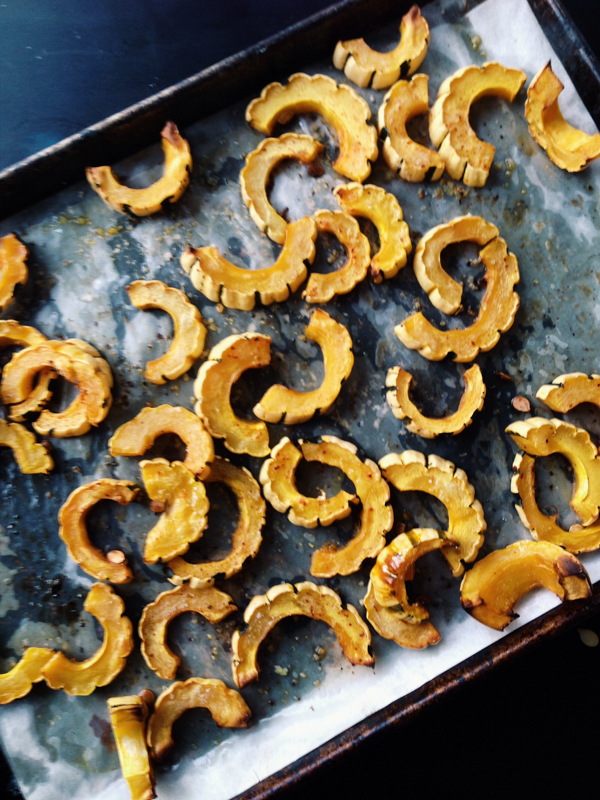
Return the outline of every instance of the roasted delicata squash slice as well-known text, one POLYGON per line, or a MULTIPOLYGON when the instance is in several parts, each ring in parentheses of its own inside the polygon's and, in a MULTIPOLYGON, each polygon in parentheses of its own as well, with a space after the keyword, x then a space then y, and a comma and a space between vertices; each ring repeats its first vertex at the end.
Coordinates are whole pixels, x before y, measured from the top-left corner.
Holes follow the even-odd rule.
POLYGON ((252 713, 240 693, 227 687, 221 680, 195 677, 183 682, 177 682, 166 688, 157 698, 155 708, 148 727, 148 743, 151 749, 152 756, 156 761, 164 758, 174 745, 172 730, 174 723, 185 711, 195 708, 207 708, 219 727, 236 728, 244 728, 248 726, 252 713))
POLYGON ((142 698, 136 695, 109 698, 108 703, 111 725, 116 743, 122 773, 128 785, 132 800, 152 800, 156 797, 154 773, 146 742, 146 726, 148 715, 148 707, 142 698))
POLYGON ((399 491, 418 491, 426 493, 438 499, 446 507, 448 514, 448 529, 444 532, 444 537, 457 545, 453 548, 444 548, 443 553, 455 577, 459 577, 464 571, 463 562, 469 563, 475 560, 484 540, 484 533, 487 527, 480 502, 475 499, 475 492, 464 471, 456 468, 453 463, 433 454, 428 457, 416 451, 409 450, 399 454, 389 454, 380 460, 379 465, 386 479, 399 491))
POLYGON ((479 139, 469 123, 469 113, 472 104, 482 97, 492 95, 500 97, 512 102, 526 80, 526 74, 520 70, 505 67, 497 62, 488 62, 480 66, 470 65, 459 70, 445 80, 440 87, 436 101, 430 112, 429 125, 430 138, 444 160, 448 174, 455 180, 462 180, 467 186, 480 187, 485 185, 494 158, 495 146, 479 139))
POLYGON ((242 197, 253 220, 261 231, 277 244, 284 245, 288 224, 284 218, 280 216, 268 200, 267 189, 272 172, 284 159, 296 159, 306 164, 311 163, 323 149, 323 145, 309 135, 287 133, 278 138, 269 138, 261 142, 257 148, 246 156, 245 166, 240 173, 240 186, 242 197))
POLYGON ((264 422, 254 422, 237 417, 232 409, 230 399, 232 387, 245 370, 267 366, 270 362, 270 337, 253 333, 245 333, 240 335, 232 335, 219 342, 211 351, 207 360, 201 366, 194 384, 194 393, 197 399, 194 412, 203 420, 212 437, 224 439, 225 447, 233 453, 246 453, 260 458, 269 454, 269 432, 264 422))
MULTIPOLYGON (((39 372, 37 383, 28 398, 20 404, 13 405, 10 410, 11 419, 18 422, 23 421, 28 413, 40 411, 46 403, 51 399, 52 393, 49 387, 50 382, 57 374, 51 369, 47 368, 39 372)), ((46 337, 36 329, 30 326, 23 325, 14 320, 0 320, 0 348, 13 346, 28 347, 37 345, 47 341, 46 337)))
POLYGON ((7 704, 23 697, 30 692, 33 684, 45 680, 41 670, 56 653, 52 649, 35 647, 28 647, 19 661, 9 672, 0 675, 0 705, 7 704))
POLYGON ((336 68, 343 69, 347 77, 358 86, 364 88, 371 85, 373 89, 381 89, 389 87, 401 77, 412 75, 422 63, 426 55, 429 42, 429 25, 421 14, 419 6, 415 4, 402 18, 400 28, 400 41, 396 48, 387 52, 378 52, 369 47, 363 38, 338 42, 334 51, 333 62, 336 68))
POLYGON ((24 325, 14 320, 0 320, 0 348, 15 346, 27 347, 38 345, 48 340, 40 331, 35 328, 24 325))
POLYGON ((347 261, 343 266, 331 273, 311 273, 305 289, 302 294, 303 299, 310 303, 325 303, 331 300, 335 295, 348 293, 361 281, 366 277, 370 262, 370 245, 368 239, 360 230, 359 224, 354 217, 344 212, 325 210, 316 211, 314 217, 318 230, 322 233, 333 234, 346 249, 347 253, 347 261))
POLYGON ((389 279, 395 276, 406 264, 407 256, 413 250, 408 225, 404 222, 402 209, 394 195, 375 185, 364 185, 353 182, 336 187, 334 194, 345 212, 354 216, 363 217, 371 221, 376 227, 380 242, 380 250, 371 258, 370 271, 375 283, 380 283, 384 278, 389 279))
POLYGON ((457 435, 472 423, 474 413, 483 408, 486 389, 479 366, 475 363, 463 376, 465 387, 457 411, 441 418, 433 418, 424 416, 410 399, 409 392, 413 375, 399 367, 393 367, 387 373, 386 386, 391 388, 385 396, 395 418, 409 421, 405 423, 408 430, 424 438, 430 439, 443 434, 457 435))
POLYGON ((189 144, 180 134, 176 125, 168 121, 161 132, 162 146, 165 158, 164 173, 160 179, 147 188, 141 189, 134 189, 121 184, 109 166, 86 168, 86 175, 90 185, 110 208, 121 213, 131 213, 137 216, 146 216, 159 212, 165 203, 175 203, 182 195, 189 183, 192 166, 192 159, 189 144))
POLYGON ((191 470, 179 461, 170 462, 162 458, 140 461, 140 468, 145 488, 150 499, 165 509, 156 525, 149 531, 145 543, 143 561, 148 564, 154 564, 160 561, 167 561, 187 551, 190 545, 201 537, 207 525, 207 517, 209 505, 204 485, 191 470))
POLYGON ((284 437, 271 451, 270 457, 263 462, 260 473, 260 480, 263 486, 265 496, 274 508, 281 513, 285 513, 289 510, 288 518, 292 524, 312 529, 318 525, 327 526, 350 515, 352 503, 356 501, 356 495, 341 490, 333 497, 322 496, 318 497, 305 496, 298 491, 295 484, 295 473, 303 455, 288 438, 284 437))
POLYGON ((141 652, 148 666, 160 677, 167 680, 173 680, 181 660, 168 646, 166 637, 168 624, 179 614, 193 611, 204 617, 211 623, 219 622, 237 609, 229 595, 213 587, 203 588, 193 588, 187 584, 172 590, 161 593, 156 600, 145 607, 141 617, 138 630, 141 641, 141 652))
POLYGON ((312 218, 305 217, 288 225, 285 241, 280 255, 271 267, 256 270, 239 268, 228 261, 221 255, 216 247, 204 247, 197 249, 188 245, 180 259, 181 266, 188 273, 195 288, 213 302, 220 302, 228 308, 251 310, 255 307, 257 294, 264 305, 285 300, 304 282, 307 274, 306 264, 312 264, 315 254, 316 227, 312 218))
POLYGON ((345 381, 350 375, 354 362, 351 338, 346 327, 336 321, 321 309, 317 309, 312 313, 309 325, 305 329, 305 336, 319 345, 323 354, 325 376, 320 388, 310 391, 300 392, 278 384, 270 387, 252 411, 259 419, 274 423, 282 421, 287 425, 302 423, 313 418, 317 413, 324 414, 328 412, 337 398, 345 381))
POLYGON ((433 305, 446 314, 455 314, 461 309, 462 285, 453 279, 442 267, 441 258, 442 251, 451 244, 467 241, 472 241, 482 246, 486 245, 500 234, 497 227, 478 216, 465 215, 434 227, 421 238, 415 250, 413 265, 414 273, 422 288, 428 295, 433 305))
POLYGON ((28 277, 28 269, 26 265, 28 254, 28 249, 13 232, 0 239, 0 311, 4 311, 13 298, 15 288, 17 284, 25 284, 28 277))
POLYGON ((531 135, 546 152, 551 161, 560 168, 572 172, 579 172, 600 156, 600 134, 589 135, 571 125, 565 120, 559 107, 558 98, 564 87, 548 62, 535 76, 528 87, 525 114, 531 135))
POLYGON ((473 360, 479 352, 486 352, 494 347, 501 335, 512 326, 521 300, 514 289, 520 278, 517 260, 513 253, 508 253, 506 243, 501 237, 496 237, 480 251, 480 257, 486 269, 484 278, 487 287, 479 312, 472 325, 464 329, 441 330, 428 321, 421 312, 410 316, 395 328, 396 335, 407 348, 417 351, 428 360, 439 361, 452 352, 456 362, 468 362, 473 360))
POLYGON ((567 413, 577 406, 582 403, 591 403, 600 408, 600 375, 594 374, 590 376, 578 372, 558 376, 552 383, 541 387, 535 396, 553 410, 560 413, 567 413))
POLYGON ((177 585, 189 581, 190 586, 197 588, 212 585, 218 575, 226 579, 239 572, 247 560, 255 557, 262 541, 262 529, 265 522, 266 504, 261 495, 259 484, 247 469, 235 466, 226 459, 216 457, 211 469, 211 473, 207 480, 208 483, 223 483, 231 490, 237 502, 239 516, 237 525, 232 537, 232 550, 225 558, 210 562, 190 563, 179 557, 169 562, 169 566, 175 575, 168 580, 177 585))
POLYGON ((174 339, 168 351, 161 357, 146 363, 145 377, 154 384, 162 384, 179 377, 189 370, 202 353, 207 332, 199 311, 189 300, 183 291, 169 286, 158 280, 135 281, 126 288, 132 303, 141 310, 156 308, 165 311, 171 316, 174 326, 174 339))
POLYGON ((99 501, 112 500, 124 506, 132 502, 139 495, 134 483, 129 481, 103 478, 81 486, 72 492, 59 511, 59 536, 65 542, 69 556, 88 574, 99 580, 115 583, 125 583, 133 580, 133 575, 124 558, 120 564, 112 561, 99 549, 92 544, 89 538, 86 523, 87 514, 99 501))
POLYGON ((570 503, 571 507, 580 518, 584 527, 591 525, 598 519, 600 512, 600 456, 587 431, 562 420, 533 417, 526 420, 520 420, 509 425, 506 430, 520 449, 532 456, 545 456, 553 454, 560 454, 567 458, 573 467, 574 477, 573 494, 570 503))
POLYGON ((386 93, 378 112, 378 127, 383 143, 383 156, 388 166, 404 180, 410 182, 436 181, 440 179, 445 169, 445 163, 439 153, 413 140, 407 132, 407 123, 416 116, 427 114, 429 110, 428 91, 428 75, 417 74, 410 81, 400 80, 386 93))
POLYGON ((501 550, 494 551, 480 561, 464 576, 461 586, 461 604, 468 613, 480 622, 497 630, 502 630, 519 616, 512 610, 520 598, 535 588, 543 587, 554 593, 561 601, 585 598, 591 596, 591 587, 589 577, 581 562, 573 555, 556 545, 548 542, 526 540, 514 543, 501 550))
POLYGON ((371 111, 366 101, 349 86, 337 84, 332 78, 319 74, 311 76, 303 73, 298 73, 291 76, 285 86, 276 82, 270 84, 263 89, 261 96, 250 103, 246 111, 246 120, 257 130, 266 135, 271 135, 276 124, 287 124, 296 114, 309 113, 320 114, 338 135, 340 154, 332 165, 338 173, 354 181, 363 182, 371 173, 371 163, 376 161, 378 154, 376 129, 368 123, 371 117, 371 111))
POLYGON ((124 669, 127 659, 133 648, 132 623, 123 613, 125 609, 124 604, 120 597, 105 583, 96 583, 91 588, 84 603, 84 610, 96 618, 104 630, 104 642, 94 655, 88 659, 80 662, 71 660, 61 652, 56 653, 42 669, 43 676, 49 686, 54 690, 62 689, 70 695, 89 695, 98 687, 107 685, 124 669))
POLYGON ((22 474, 46 474, 54 468, 54 461, 44 446, 36 441, 35 435, 19 423, 10 423, 0 418, 0 447, 9 447, 12 451, 22 474))
POLYGON ((241 689, 259 677, 257 658, 258 648, 269 633, 282 618, 299 615, 326 622, 333 630, 346 658, 354 665, 372 666, 375 660, 370 651, 371 637, 368 627, 352 604, 343 609, 341 598, 331 589, 308 582, 303 582, 295 585, 285 583, 273 587, 264 595, 255 596, 245 610, 244 619, 247 626, 245 632, 235 631, 232 638, 233 665, 233 676, 237 686, 241 689))

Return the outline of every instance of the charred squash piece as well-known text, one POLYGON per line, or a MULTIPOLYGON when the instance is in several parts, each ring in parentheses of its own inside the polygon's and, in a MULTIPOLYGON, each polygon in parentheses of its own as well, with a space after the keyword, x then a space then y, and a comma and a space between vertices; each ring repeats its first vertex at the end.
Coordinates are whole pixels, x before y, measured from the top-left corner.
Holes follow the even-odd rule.
POLYGON ((199 311, 189 300, 183 291, 168 286, 161 281, 154 280, 150 281, 134 281, 127 289, 131 302, 139 309, 157 308, 167 312, 171 316, 174 326, 174 339, 168 351, 161 357, 146 363, 145 376, 149 381, 159 385, 179 377, 189 370, 203 352, 206 335, 206 330, 199 311))
POLYGON ((183 613, 193 611, 204 617, 211 623, 219 622, 237 609, 229 595, 214 588, 193 588, 189 586, 181 586, 175 589, 161 593, 156 600, 145 607, 141 617, 138 630, 141 641, 141 651, 148 667, 165 680, 173 680, 181 660, 167 645, 167 629, 170 622, 177 616, 183 613))
POLYGON ((22 474, 45 474, 51 471, 54 466, 53 460, 44 446, 36 441, 35 435, 19 423, 10 423, 0 418, 0 447, 9 447, 12 451, 22 474))
POLYGON ((152 800, 156 797, 154 773, 146 742, 146 724, 148 716, 148 707, 142 698, 138 696, 111 697, 108 702, 112 730, 116 743, 122 773, 128 785, 132 800, 152 800))
POLYGON ((54 690, 62 689, 70 695, 89 695, 98 687, 107 685, 124 669, 127 659, 133 648, 132 623, 123 613, 125 609, 123 602, 106 583, 96 583, 91 588, 84 603, 84 609, 98 620, 104 630, 104 641, 96 653, 88 659, 80 662, 68 659, 62 652, 57 652, 42 669, 43 676, 49 686, 54 690))
POLYGON ((379 463, 385 478, 399 491, 418 491, 426 493, 438 499, 446 507, 448 514, 448 528, 445 532, 445 538, 456 544, 455 548, 444 548, 443 553, 455 577, 459 577, 464 571, 463 561, 467 563, 474 561, 483 543, 486 526, 482 506, 475 498, 475 492, 464 471, 456 468, 454 464, 435 455, 431 455, 427 458, 421 453, 409 450, 399 454, 387 454, 379 463))
POLYGON ((300 72, 290 77, 287 86, 274 82, 264 88, 260 97, 251 102, 246 111, 246 120, 257 130, 266 135, 271 135, 276 124, 287 124, 296 114, 317 113, 335 130, 339 140, 340 153, 333 166, 337 172, 354 181, 363 182, 371 173, 371 163, 376 161, 378 154, 376 129, 368 123, 371 117, 371 112, 367 102, 348 86, 338 84, 332 79, 324 75, 308 75, 300 72))
POLYGON ((448 174, 455 180, 462 180, 467 186, 480 187, 485 185, 494 158, 495 146, 478 139, 469 122, 469 113, 472 104, 482 97, 490 95, 498 96, 512 102, 526 80, 526 74, 520 70, 507 68, 496 62, 486 62, 482 66, 470 65, 458 70, 444 81, 440 87, 436 101, 430 112, 429 127, 430 137, 445 162, 448 174))
POLYGON ((460 401, 457 411, 442 418, 433 418, 424 416, 409 398, 409 391, 412 380, 412 375, 399 367, 393 367, 387 372, 386 386, 391 387, 386 395, 387 401, 394 415, 399 419, 408 419, 406 426, 408 430, 424 438, 432 439, 440 435, 448 434, 455 435, 461 432, 472 423, 472 419, 475 412, 483 408, 486 389, 479 366, 475 364, 463 374, 465 389, 460 401))
POLYGON ((396 48, 387 52, 378 52, 369 47, 363 38, 338 42, 334 52, 333 61, 336 68, 343 69, 347 77, 358 86, 364 88, 371 85, 373 89, 381 89, 389 87, 401 77, 412 75, 422 63, 426 55, 429 42, 429 25, 421 14, 419 6, 415 4, 402 18, 400 26, 400 41, 396 48))
MULTIPOLYGON (((13 405, 10 410, 10 418, 15 421, 23 421, 28 413, 40 411, 46 403, 51 399, 52 393, 49 388, 50 381, 57 376, 52 369, 47 368, 39 372, 37 384, 32 390, 31 394, 22 403, 13 405)), ((46 337, 34 327, 22 325, 14 320, 0 320, 0 348, 15 346, 28 347, 37 345, 47 341, 46 337)))
POLYGON ((110 208, 121 213, 130 212, 137 216, 146 216, 159 212, 165 203, 175 203, 182 195, 189 183, 192 166, 192 159, 188 142, 180 136, 177 126, 169 120, 161 132, 162 146, 165 158, 164 173, 160 179, 147 188, 141 189, 133 189, 121 184, 109 166, 86 168, 86 175, 90 185, 110 208))
POLYGON ((600 375, 593 374, 589 377, 583 373, 572 373, 559 376, 553 380, 552 384, 542 386, 535 395, 554 411, 561 413, 567 413, 580 404, 585 402, 593 404, 600 408, 600 375))
POLYGON ((51 649, 35 647, 28 647, 19 661, 9 672, 0 675, 0 705, 7 704, 23 697, 30 692, 33 684, 45 680, 41 670, 56 653, 51 649))
POLYGON ((454 362, 468 362, 473 360, 479 352, 486 352, 494 347, 501 335, 512 326, 520 303, 519 295, 513 290, 520 278, 517 260, 515 256, 507 251, 506 242, 498 236, 480 251, 480 257, 486 268, 484 279, 488 285, 481 303, 480 310, 473 324, 464 329, 440 330, 427 320, 421 312, 412 315, 395 328, 396 335, 407 348, 419 351, 422 356, 430 360, 439 361, 450 353, 454 353, 454 362))
POLYGON ((372 666, 375 662, 370 650, 371 638, 369 630, 357 611, 351 604, 344 609, 339 595, 327 587, 316 585, 310 582, 304 582, 294 585, 286 583, 272 587, 265 595, 255 596, 247 607, 243 617, 247 627, 244 633, 234 632, 232 639, 233 665, 233 677, 239 689, 259 678, 257 659, 258 648, 269 633, 282 618, 299 615, 326 622, 333 630, 347 659, 354 665, 372 666))
POLYGON ((180 260, 181 266, 188 273, 195 288, 213 302, 220 302, 230 309, 253 310, 258 294, 263 305, 286 300, 305 280, 307 273, 306 263, 312 264, 315 254, 316 225, 311 217, 305 217, 288 225, 285 241, 280 255, 271 267, 260 269, 243 269, 232 264, 221 255, 216 247, 204 247, 196 249, 188 245, 180 260))
POLYGON ((0 239, 0 311, 4 311, 13 299, 14 291, 17 284, 26 284, 28 276, 26 262, 28 255, 28 249, 13 232, 0 239))
POLYGON ((560 547, 549 542, 527 540, 514 543, 503 549, 492 552, 479 562, 464 576, 461 587, 461 604, 468 613, 480 622, 497 630, 502 630, 519 616, 512 610, 520 598, 535 588, 544 587, 558 596, 561 601, 585 598, 591 596, 591 586, 586 570, 577 558, 560 547))

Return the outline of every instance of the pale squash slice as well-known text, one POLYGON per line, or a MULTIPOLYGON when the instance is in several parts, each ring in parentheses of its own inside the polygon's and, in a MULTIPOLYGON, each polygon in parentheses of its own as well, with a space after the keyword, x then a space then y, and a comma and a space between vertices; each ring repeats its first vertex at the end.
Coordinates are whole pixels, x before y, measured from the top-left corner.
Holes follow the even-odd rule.
POLYGON ((242 196, 253 220, 261 231, 273 241, 281 245, 285 242, 288 224, 269 202, 267 194, 267 187, 273 170, 285 159, 296 159, 306 164, 311 163, 323 149, 323 145, 309 135, 287 133, 278 138, 269 138, 261 142, 257 148, 246 156, 245 166, 240 173, 240 188, 242 196))
POLYGON ((482 66, 470 65, 458 70, 440 85, 436 101, 430 111, 429 126, 430 138, 444 160, 448 174, 455 180, 462 180, 467 186, 480 187, 485 185, 494 157, 495 149, 493 145, 478 138, 469 122, 469 114, 472 103, 485 96, 494 95, 512 102, 526 80, 526 75, 522 70, 507 68, 497 62, 486 62, 482 66))
POLYGON ((260 473, 260 480, 263 486, 265 496, 272 506, 282 514, 289 510, 288 518, 292 524, 312 529, 318 525, 327 526, 350 515, 352 503, 357 501, 356 495, 341 490, 333 497, 322 496, 314 497, 305 496, 298 491, 295 484, 295 474, 297 467, 303 456, 286 436, 271 451, 270 457, 263 462, 260 473))
POLYGON ((520 598, 535 588, 543 587, 554 593, 562 601, 586 598, 592 594, 589 576, 578 558, 551 542, 537 542, 529 540, 514 543, 501 550, 494 551, 480 561, 464 576, 461 586, 461 605, 468 613, 480 622, 497 630, 502 630, 519 616, 512 610, 520 598))
POLYGON ((466 241, 472 241, 482 246, 486 245, 500 234, 497 227, 480 217, 469 215, 465 215, 441 224, 429 230, 420 240, 415 250, 413 265, 414 273, 422 288, 428 295, 433 305, 446 314, 455 314, 461 309, 462 285, 453 279, 443 268, 441 262, 442 251, 450 244, 466 241))
POLYGON ((333 630, 346 658, 354 665, 372 666, 375 660, 370 651, 371 637, 368 627, 352 605, 343 608, 340 596, 326 586, 318 586, 310 582, 304 582, 294 585, 286 583, 272 587, 265 595, 254 596, 244 612, 244 620, 247 626, 245 632, 234 631, 231 644, 233 655, 233 676, 237 687, 242 688, 260 677, 257 661, 258 648, 270 632, 281 619, 299 615, 326 622, 333 630))
POLYGON ((343 266, 331 273, 311 273, 305 289, 302 294, 303 299, 310 303, 325 303, 331 300, 335 295, 348 293, 360 282, 366 277, 370 262, 370 245, 368 239, 361 231, 358 223, 355 218, 344 212, 325 210, 320 210, 313 215, 319 232, 333 234, 346 249, 347 253, 347 261, 343 266))
POLYGON ((164 680, 173 680, 181 660, 167 645, 167 629, 170 622, 180 614, 193 611, 204 617, 211 623, 219 622, 237 609, 229 595, 212 587, 204 588, 194 588, 187 585, 159 594, 155 601, 145 607, 140 620, 138 630, 141 641, 141 651, 147 666, 164 680))
POLYGON ((321 309, 317 309, 312 313, 309 325, 305 329, 305 336, 319 345, 323 354, 325 376, 320 387, 312 391, 300 392, 278 384, 270 387, 252 411, 259 419, 274 423, 282 421, 287 425, 298 424, 311 419, 317 414, 324 414, 328 412, 337 398, 344 382, 349 378, 354 362, 351 337, 346 327, 336 321, 321 309))
POLYGON ((175 575, 169 579, 173 584, 180 585, 188 580, 191 587, 198 588, 212 585, 219 575, 226 579, 241 571, 247 559, 255 558, 262 541, 262 529, 265 523, 266 504, 261 495, 259 485, 252 475, 246 468, 234 466, 226 459, 215 457, 207 483, 220 482, 226 485, 233 493, 237 502, 239 515, 238 522, 232 537, 232 550, 225 558, 210 562, 190 563, 180 557, 170 561, 168 565, 175 575))
POLYGON ((428 321, 421 312, 410 316, 395 328, 395 333, 406 347, 419 353, 428 360, 439 361, 452 352, 457 363, 473 361, 479 352, 486 352, 494 347, 501 335, 512 326, 520 303, 519 295, 513 290, 520 278, 517 260, 515 256, 507 251, 506 242, 498 236, 480 251, 480 257, 486 269, 484 280, 488 283, 479 312, 472 325, 464 329, 441 330, 428 321))
POLYGON ((131 213, 137 216, 146 216, 159 212, 165 203, 176 203, 188 186, 192 167, 192 158, 188 142, 180 136, 177 126, 169 120, 160 133, 165 160, 163 176, 149 187, 142 189, 134 189, 121 184, 109 166, 91 167, 86 169, 86 175, 90 185, 110 208, 121 213, 131 213))
POLYGON ((408 135, 406 124, 416 116, 427 114, 429 110, 428 93, 428 75, 417 74, 410 81, 400 80, 386 94, 378 112, 378 127, 383 143, 383 156, 388 166, 404 180, 410 182, 436 181, 440 179, 445 169, 445 163, 439 153, 415 141, 408 135))
POLYGON ((444 548, 443 553, 455 577, 462 575, 464 568, 463 562, 469 563, 475 560, 484 540, 484 533, 487 527, 484 517, 483 509, 479 501, 475 499, 475 492, 464 471, 456 468, 453 463, 434 455, 427 456, 416 451, 409 450, 399 454, 391 453, 382 458, 379 463, 385 478, 399 491, 417 491, 426 493, 438 499, 446 507, 448 514, 448 528, 444 533, 444 537, 457 545, 453 548, 444 548))
POLYGON ((230 399, 232 387, 245 370, 266 366, 270 363, 270 337, 253 333, 245 333, 240 335, 233 335, 226 338, 213 347, 206 362, 201 365, 194 383, 194 393, 197 399, 195 410, 196 414, 201 417, 212 436, 224 439, 225 447, 233 453, 246 453, 260 458, 269 454, 269 435, 267 427, 264 422, 254 422, 237 417, 232 409, 230 399))
POLYGON ((290 77, 287 86, 274 82, 265 87, 260 96, 250 103, 246 111, 246 120, 257 130, 266 135, 271 135, 276 124, 287 124, 296 114, 317 113, 332 127, 338 136, 340 153, 332 165, 337 172, 354 181, 363 182, 371 173, 371 163, 376 161, 378 154, 376 129, 367 122, 372 118, 368 103, 349 86, 337 84, 332 78, 319 74, 311 76, 298 72, 290 77))
POLYGON ((389 87, 401 77, 412 75, 422 63, 426 55, 429 42, 429 25, 421 14, 419 6, 415 4, 402 18, 400 26, 400 42, 393 50, 386 52, 376 51, 369 47, 363 38, 337 42, 332 61, 337 69, 343 69, 347 77, 358 86, 364 88, 371 85, 373 89, 381 89, 389 87))
POLYGON ((182 407, 165 404, 160 406, 143 408, 133 419, 119 427, 108 442, 108 449, 112 456, 141 456, 150 448, 159 436, 170 433, 178 435, 187 448, 186 456, 182 464, 204 480, 210 472, 210 466, 214 458, 214 448, 212 438, 197 415, 182 407))
POLYGON ((591 403, 600 408, 600 375, 594 374, 588 376, 583 373, 571 373, 558 376, 551 384, 542 386, 535 395, 554 411, 561 413, 567 413, 577 406, 582 403, 591 403))
POLYGON ((312 218, 305 217, 288 225, 283 248, 275 263, 270 267, 256 270, 239 268, 228 261, 221 255, 216 247, 204 247, 197 249, 188 245, 180 259, 181 266, 188 273, 195 288, 213 302, 220 302, 230 309, 252 310, 255 306, 257 294, 264 305, 285 300, 304 282, 307 274, 307 263, 312 264, 315 254, 316 226, 312 218))
POLYGON ((557 453, 567 458, 573 467, 574 477, 573 494, 570 503, 571 507, 580 518, 584 527, 590 526, 598 519, 600 512, 600 456, 587 431, 561 420, 532 417, 526 420, 520 420, 509 425, 506 430, 520 449, 533 456, 545 456, 557 453))
POLYGON ((444 434, 457 435, 472 423, 474 413, 483 408, 486 389, 479 366, 475 363, 463 376, 465 389, 456 412, 440 418, 425 417, 410 399, 409 391, 413 376, 399 367, 393 367, 387 373, 386 386, 391 388, 386 395, 387 401, 395 417, 399 419, 408 419, 406 426, 408 430, 424 438, 431 439, 444 434))
POLYGON ((147 736, 153 759, 158 760, 163 759, 173 747, 172 729, 175 722, 185 711, 196 708, 204 708, 208 710, 219 727, 236 728, 244 728, 248 726, 252 713, 240 693, 229 688, 220 680, 195 677, 183 682, 177 682, 166 688, 157 698, 154 712, 150 719, 147 736))
POLYGON ((207 331, 199 311, 189 300, 183 291, 168 286, 161 281, 154 280, 150 281, 135 281, 126 288, 132 303, 141 310, 157 308, 167 312, 171 316, 174 326, 174 338, 167 352, 160 358, 147 362, 144 375, 149 381, 160 385, 177 378, 186 373, 200 356, 203 350, 207 331))
POLYGON ((125 506, 132 502, 139 495, 134 483, 129 481, 104 478, 79 487, 71 493, 59 512, 59 536, 65 542, 69 556, 88 574, 97 579, 114 583, 127 583, 133 579, 133 575, 125 560, 120 563, 111 562, 105 554, 91 543, 86 526, 86 517, 91 508, 102 500, 111 500, 125 506))
POLYGON ((111 725, 117 748, 122 773, 128 785, 132 800, 152 800, 156 797, 154 773, 146 742, 146 726, 148 715, 148 707, 142 698, 138 696, 122 696, 108 699, 108 703, 111 725))
MULTIPOLYGON (((18 422, 23 421, 28 413, 40 411, 50 399, 52 395, 49 385, 51 380, 56 377, 56 373, 51 369, 47 368, 38 373, 38 382, 27 399, 21 403, 12 405, 10 412, 10 418, 18 422)), ((48 340, 43 334, 33 327, 23 325, 14 320, 0 320, 0 348, 15 346, 27 347, 37 345, 48 340)))
POLYGON ((408 225, 404 222, 402 209, 394 195, 375 185, 363 185, 354 182, 336 187, 334 194, 345 212, 371 221, 377 229, 380 242, 380 250, 371 258, 370 269, 371 275, 375 283, 380 283, 384 278, 389 279, 395 276, 406 264, 407 256, 413 250, 408 225))
POLYGON ((41 670, 55 654, 54 650, 46 648, 28 647, 19 661, 9 672, 0 675, 0 705, 4 705, 26 696, 31 690, 33 684, 45 680, 41 670))
POLYGON ((26 265, 28 254, 28 249, 13 232, 0 239, 0 311, 4 311, 13 299, 14 291, 17 284, 26 284, 28 276, 28 269, 26 265))
POLYGON ((578 172, 584 169, 593 161, 600 157, 600 133, 590 135, 572 126, 564 119, 558 103, 558 98, 564 87, 552 69, 550 60, 535 76, 528 87, 525 105, 525 114, 531 135, 546 152, 551 161, 560 168, 572 172, 578 172))
POLYGON ((126 661, 134 646, 131 621, 123 613, 125 609, 122 599, 105 583, 96 583, 91 588, 84 603, 84 609, 98 620, 104 630, 104 642, 94 655, 88 659, 80 662, 71 660, 61 652, 56 653, 42 669, 43 676, 49 686, 54 690, 62 689, 70 695, 89 695, 98 687, 107 685, 124 669, 126 661))
POLYGON ((10 423, 0 417, 0 447, 9 447, 12 451, 22 474, 46 474, 54 468, 54 461, 43 444, 37 442, 34 434, 19 423, 10 423))

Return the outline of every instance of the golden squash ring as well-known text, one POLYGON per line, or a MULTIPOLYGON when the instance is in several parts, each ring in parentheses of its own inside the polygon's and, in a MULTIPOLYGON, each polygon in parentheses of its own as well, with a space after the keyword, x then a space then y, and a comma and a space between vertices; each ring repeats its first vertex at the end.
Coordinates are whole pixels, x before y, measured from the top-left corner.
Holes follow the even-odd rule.
POLYGON ((13 299, 14 291, 17 284, 26 284, 28 277, 28 269, 26 265, 28 254, 28 249, 13 232, 0 239, 0 311, 4 311, 13 299))
MULTIPOLYGON (((10 409, 10 419, 19 422, 24 421, 28 413, 40 411, 53 395, 49 388, 50 381, 56 377, 56 373, 51 368, 46 368, 38 373, 38 381, 31 393, 22 403, 13 405, 10 409)), ((0 320, 0 348, 18 345, 22 347, 28 347, 37 345, 47 341, 46 337, 34 327, 22 325, 14 320, 0 320)))
POLYGON ((0 675, 0 705, 4 705, 26 696, 31 690, 33 684, 45 680, 41 670, 55 654, 54 650, 46 648, 28 647, 19 661, 9 672, 0 675))
POLYGON ((0 418, 0 447, 5 446, 11 449, 20 469, 23 474, 45 474, 51 471, 54 466, 53 460, 44 446, 36 441, 35 435, 19 423, 10 423, 0 418))
POLYGON ((591 403, 600 408, 600 375, 594 374, 588 376, 583 373, 571 373, 558 376, 552 383, 541 387, 535 396, 553 410, 560 413, 567 413, 577 406, 582 403, 591 403))

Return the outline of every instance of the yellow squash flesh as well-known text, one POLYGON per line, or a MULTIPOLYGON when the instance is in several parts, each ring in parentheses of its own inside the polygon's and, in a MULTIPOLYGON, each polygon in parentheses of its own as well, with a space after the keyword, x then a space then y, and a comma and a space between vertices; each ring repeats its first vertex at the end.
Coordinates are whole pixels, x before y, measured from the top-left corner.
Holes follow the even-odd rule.
POLYGON ((128 785, 132 800, 152 800, 156 797, 154 773, 146 742, 146 724, 148 716, 148 708, 140 696, 124 696, 120 697, 109 698, 108 703, 111 725, 116 743, 122 773, 128 785))
POLYGON ((54 466, 53 460, 44 446, 36 441, 35 435, 19 423, 10 423, 0 417, 0 447, 9 447, 12 451, 22 474, 45 474, 51 471, 54 466))
POLYGON ((19 661, 9 672, 0 675, 0 705, 5 705, 23 697, 30 692, 33 684, 45 680, 41 670, 55 654, 51 649, 35 647, 28 647, 19 661))
MULTIPOLYGON (((16 422, 24 421, 28 413, 39 412, 50 399, 52 394, 49 388, 50 381, 57 376, 52 369, 47 368, 39 372, 37 384, 32 390, 31 394, 22 403, 12 405, 10 412, 10 418, 16 422)), ((23 325, 14 320, 0 320, 0 348, 16 346, 27 347, 38 345, 48 340, 43 334, 33 327, 23 325)))
POLYGON ((28 270, 26 264, 28 249, 13 232, 0 239, 0 311, 4 311, 13 299, 14 291, 17 284, 25 284, 28 277, 28 270))
POLYGON ((594 374, 588 376, 583 373, 571 373, 569 374, 561 375, 554 379, 552 383, 541 387, 536 394, 537 398, 541 400, 554 411, 561 413, 567 413, 577 406, 582 403, 591 403, 600 408, 600 375, 594 374))

